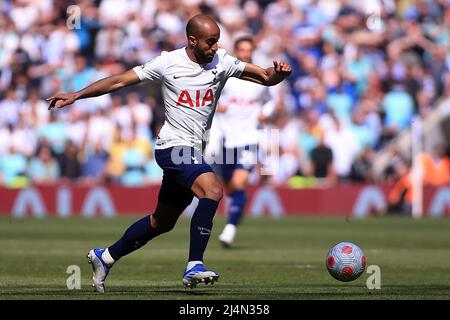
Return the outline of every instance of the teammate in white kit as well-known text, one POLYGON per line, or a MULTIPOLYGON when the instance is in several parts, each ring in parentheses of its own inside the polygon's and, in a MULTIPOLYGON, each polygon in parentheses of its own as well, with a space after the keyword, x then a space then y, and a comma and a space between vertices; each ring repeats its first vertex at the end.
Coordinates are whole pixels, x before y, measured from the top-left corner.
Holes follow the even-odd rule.
MULTIPOLYGON (((269 88, 237 78, 230 78, 224 88, 213 123, 212 134, 218 138, 223 146, 222 150, 217 150, 221 161, 218 171, 225 183, 226 191, 231 200, 228 209, 228 222, 219 237, 219 241, 226 247, 230 247, 235 238, 237 227, 242 218, 247 197, 245 192, 250 174, 257 162, 259 133, 258 129, 261 123, 273 113, 276 107, 275 98, 269 88)), ((234 43, 234 54, 240 60, 246 63, 252 63, 252 57, 254 49, 254 42, 250 37, 244 36, 237 39, 234 43)))
POLYGON ((118 241, 104 249, 94 248, 87 255, 93 269, 93 285, 100 294, 105 292, 104 282, 113 264, 122 257, 138 249, 155 237, 171 230, 182 212, 191 202, 195 195, 199 199, 199 204, 191 219, 190 234, 190 245, 188 263, 183 275, 183 284, 187 287, 193 288, 199 283, 214 283, 219 277, 217 272, 207 270, 203 264, 203 255, 209 239, 213 223, 213 218, 222 195, 223 186, 209 165, 205 162, 201 153, 204 133, 209 129, 216 105, 222 89, 228 78, 237 77, 267 86, 276 85, 291 74, 291 68, 286 62, 274 61, 274 67, 264 69, 249 63, 245 63, 229 55, 224 50, 217 48, 221 30, 213 19, 204 15, 197 15, 189 20, 186 29, 188 44, 185 48, 163 53, 151 61, 120 74, 102 79, 75 93, 58 93, 46 99, 50 102, 49 109, 65 107, 80 99, 102 95, 145 80, 156 81, 161 84, 165 107, 165 122, 158 136, 155 159, 164 171, 163 179, 155 212, 139 220, 129 227, 118 241))

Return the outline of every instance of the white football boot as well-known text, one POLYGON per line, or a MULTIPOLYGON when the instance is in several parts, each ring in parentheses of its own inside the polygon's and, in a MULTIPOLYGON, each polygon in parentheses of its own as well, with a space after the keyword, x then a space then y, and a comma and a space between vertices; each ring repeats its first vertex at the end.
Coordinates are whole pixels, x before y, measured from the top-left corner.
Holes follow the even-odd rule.
POLYGON ((221 242, 223 246, 227 248, 231 247, 231 246, 234 241, 236 235, 236 231, 237 227, 235 225, 231 224, 227 224, 222 232, 219 237, 219 241, 221 242))
POLYGON ((102 259, 102 254, 105 249, 99 249, 95 248, 90 250, 87 256, 88 262, 92 265, 93 275, 92 279, 93 281, 92 287, 93 286, 97 292, 101 293, 105 293, 105 288, 104 283, 107 276, 109 272, 110 268, 102 259))
POLYGON ((203 263, 199 263, 195 265, 195 266, 188 270, 185 270, 183 276, 183 285, 187 288, 194 289, 198 283, 203 283, 206 285, 210 283, 212 285, 218 281, 219 275, 217 272, 212 271, 205 269, 203 263))

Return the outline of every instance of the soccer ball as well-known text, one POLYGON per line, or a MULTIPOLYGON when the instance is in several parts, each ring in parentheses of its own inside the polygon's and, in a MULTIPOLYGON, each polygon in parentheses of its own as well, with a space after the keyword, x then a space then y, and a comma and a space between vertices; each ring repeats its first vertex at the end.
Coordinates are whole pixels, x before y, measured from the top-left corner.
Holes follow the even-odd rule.
POLYGON ((364 271, 366 266, 366 258, 362 250, 355 244, 348 242, 341 242, 331 248, 326 257, 326 266, 329 273, 337 280, 345 282, 356 280, 364 271))

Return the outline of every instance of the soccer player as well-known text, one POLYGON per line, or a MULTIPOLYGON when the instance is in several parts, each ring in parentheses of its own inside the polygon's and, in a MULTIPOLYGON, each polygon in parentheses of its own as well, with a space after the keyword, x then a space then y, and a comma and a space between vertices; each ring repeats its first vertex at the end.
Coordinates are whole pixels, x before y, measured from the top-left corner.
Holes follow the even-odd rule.
POLYGON ((214 283, 219 277, 218 273, 204 268, 203 257, 211 232, 215 213, 222 196, 223 186, 211 168, 204 160, 201 152, 204 133, 209 129, 218 99, 226 80, 231 77, 236 77, 268 86, 276 85, 291 74, 291 68, 286 62, 274 61, 274 67, 264 69, 252 64, 243 62, 229 55, 223 50, 218 48, 220 33, 219 27, 213 19, 205 15, 196 15, 188 21, 186 28, 187 47, 164 53, 143 65, 136 67, 121 74, 104 78, 74 93, 58 93, 48 98, 50 102, 49 109, 65 107, 80 99, 102 95, 145 80, 156 81, 161 83, 165 107, 165 122, 158 135, 155 151, 155 159, 164 172, 155 212, 137 221, 129 227, 118 241, 106 248, 93 248, 87 255, 93 269, 93 285, 100 294, 105 292, 104 282, 111 268, 119 259, 143 246, 153 238, 171 230, 179 217, 195 196, 199 199, 199 203, 191 219, 189 256, 182 283, 187 287, 193 288, 199 283, 214 283))
MULTIPOLYGON (((212 125, 212 132, 220 139, 223 144, 220 157, 221 162, 219 172, 225 184, 226 191, 231 200, 228 210, 228 222, 219 237, 219 241, 227 248, 231 246, 235 239, 237 227, 241 220, 247 197, 245 192, 249 177, 257 161, 258 145, 258 128, 275 110, 277 102, 274 92, 263 86, 236 78, 230 78, 225 86, 218 104, 217 112, 212 125)), ((252 38, 247 36, 243 36, 236 39, 234 43, 234 53, 237 59, 246 63, 252 63, 252 56, 255 48, 252 38)))

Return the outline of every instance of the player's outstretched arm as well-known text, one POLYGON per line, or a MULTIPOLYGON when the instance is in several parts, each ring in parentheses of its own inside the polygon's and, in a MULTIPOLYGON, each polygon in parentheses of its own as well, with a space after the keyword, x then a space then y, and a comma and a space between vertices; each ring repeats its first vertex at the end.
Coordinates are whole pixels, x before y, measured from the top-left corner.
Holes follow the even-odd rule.
POLYGON ((249 63, 247 63, 242 74, 240 78, 246 80, 250 81, 267 86, 272 86, 278 84, 290 75, 292 71, 291 66, 287 62, 281 61, 273 61, 274 67, 264 69, 256 65, 249 63))
POLYGON ((71 93, 58 93, 46 99, 46 100, 51 102, 50 103, 48 110, 55 108, 61 108, 71 104, 80 99, 99 96, 119 89, 128 86, 138 83, 140 80, 135 71, 131 70, 126 71, 126 72, 99 80, 84 88, 79 91, 71 93))

